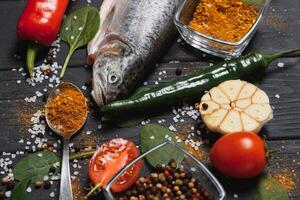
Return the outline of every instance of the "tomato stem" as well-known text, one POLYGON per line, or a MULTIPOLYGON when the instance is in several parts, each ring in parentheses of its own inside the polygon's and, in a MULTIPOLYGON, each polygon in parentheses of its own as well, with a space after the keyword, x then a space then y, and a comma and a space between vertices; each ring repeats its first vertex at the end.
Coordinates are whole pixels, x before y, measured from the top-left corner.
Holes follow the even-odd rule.
POLYGON ((100 192, 101 190, 101 188, 100 187, 102 183, 100 182, 96 185, 95 185, 85 197, 86 198, 87 198, 91 195, 94 193, 92 192, 95 192, 98 188, 100 192))
POLYGON ((84 158, 88 158, 92 156, 95 152, 95 150, 90 150, 92 151, 85 151, 72 154, 70 156, 69 160, 79 159, 84 158))

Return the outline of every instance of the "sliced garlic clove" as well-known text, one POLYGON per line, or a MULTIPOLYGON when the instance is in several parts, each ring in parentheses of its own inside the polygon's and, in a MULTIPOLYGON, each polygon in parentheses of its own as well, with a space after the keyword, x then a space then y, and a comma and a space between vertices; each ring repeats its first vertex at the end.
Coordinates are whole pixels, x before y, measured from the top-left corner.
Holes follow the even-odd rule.
POLYGON ((252 84, 248 84, 246 83, 242 89, 237 99, 242 99, 251 98, 255 92, 257 88, 256 86, 252 84))
POLYGON ((237 107, 241 109, 244 109, 248 107, 251 103, 251 99, 240 99, 242 100, 237 100, 235 104, 236 106, 237 107))
POLYGON ((252 103, 261 104, 269 104, 269 99, 267 95, 264 91, 260 90, 257 90, 253 96, 252 99, 252 103))
POLYGON ((210 92, 211 98, 215 103, 220 104, 229 104, 230 102, 230 101, 227 97, 223 92, 222 90, 216 87, 215 87, 211 89, 210 92))
POLYGON ((205 101, 211 100, 211 98, 210 93, 207 92, 204 96, 203 94, 202 100, 205 101))
POLYGON ((231 133, 233 132, 237 132, 243 129, 242 125, 240 115, 238 111, 233 110, 229 111, 229 112, 224 120, 220 126, 220 132, 223 134, 231 133))
POLYGON ((244 112, 253 118, 257 121, 259 122, 263 122, 267 120, 268 120, 270 113, 270 111, 268 107, 258 104, 252 104, 244 110, 244 112))
POLYGON ((206 118, 205 121, 209 122, 206 124, 209 129, 215 132, 219 131, 219 127, 218 129, 219 124, 223 121, 226 116, 228 112, 228 110, 224 109, 220 109, 216 111, 210 115, 206 115, 205 118, 206 118))
POLYGON ((230 81, 226 81, 220 84, 218 87, 219 88, 230 98, 230 101, 235 101, 237 98, 244 84, 244 83, 239 80, 234 80, 230 81))
POLYGON ((259 131, 260 127, 261 128, 259 123, 256 120, 244 113, 241 113, 241 119, 243 127, 243 129, 244 131, 255 132, 255 133, 259 131))

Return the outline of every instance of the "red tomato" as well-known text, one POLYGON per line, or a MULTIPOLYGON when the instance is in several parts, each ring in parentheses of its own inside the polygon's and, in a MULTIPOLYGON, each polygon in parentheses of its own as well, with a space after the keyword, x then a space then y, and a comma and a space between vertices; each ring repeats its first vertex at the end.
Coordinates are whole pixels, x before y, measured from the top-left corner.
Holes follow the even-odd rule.
MULTIPOLYGON (((89 166, 89 176, 92 183, 96 185, 99 184, 103 188, 114 175, 119 171, 126 165, 139 155, 139 151, 133 142, 122 138, 118 138, 109 141, 101 145, 97 150, 90 161, 89 166)), ((135 164, 129 169, 118 179, 114 183, 111 187, 112 192, 121 192, 127 189, 135 183, 140 173, 142 165, 141 160, 135 164)))
POLYGON ((248 132, 238 132, 224 136, 217 141, 213 146, 210 153, 210 158, 215 168, 223 174, 235 178, 241 178, 241 179, 254 177, 261 173, 264 169, 266 165, 266 154, 264 141, 258 136, 254 133, 248 132))

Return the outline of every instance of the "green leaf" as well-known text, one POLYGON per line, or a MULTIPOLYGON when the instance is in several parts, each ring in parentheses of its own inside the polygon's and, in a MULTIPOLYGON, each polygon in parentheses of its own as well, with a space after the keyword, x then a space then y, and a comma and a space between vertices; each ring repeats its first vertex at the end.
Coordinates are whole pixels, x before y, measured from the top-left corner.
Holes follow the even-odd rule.
POLYGON ((27 188, 30 183, 32 177, 28 177, 26 178, 25 178, 19 182, 17 186, 16 186, 12 192, 12 197, 11 195, 12 200, 27 200, 28 198, 27 199, 27 194, 26 190, 27 188))
MULTIPOLYGON (((32 182, 36 182, 38 180, 43 180, 44 176, 48 175, 50 167, 54 165, 58 165, 56 164, 60 162, 59 156, 58 158, 54 153, 47 151, 43 151, 41 152, 37 152, 29 155, 17 162, 13 169, 14 178, 20 181, 24 180, 28 177, 32 177, 32 182)), ((56 173, 58 172, 59 168, 57 168, 56 173)))
POLYGON ((262 177, 254 192, 254 200, 271 200, 269 199, 276 200, 289 200, 288 193, 286 189, 275 179, 269 176, 264 176, 266 177, 262 177))
MULTIPOLYGON (((140 146, 143 153, 152 148, 166 141, 166 135, 172 138, 172 140, 175 140, 175 134, 167 129, 159 125, 155 124, 147 124, 142 130, 140 134, 141 140, 141 144, 140 146)), ((166 164, 172 159, 174 159, 178 165, 180 164, 184 157, 184 154, 177 148, 169 145, 161 148, 153 153, 148 154, 146 157, 147 161, 153 166, 155 167, 159 164, 166 164)), ((182 145, 183 147, 183 143, 179 143, 182 145)))
POLYGON ((100 22, 100 18, 99 13, 97 9, 93 7, 83 7, 74 11, 65 18, 60 31, 60 35, 61 39, 69 45, 70 49, 63 67, 60 77, 62 78, 65 72, 67 66, 75 50, 84 46, 91 40, 93 39, 99 28, 100 22))

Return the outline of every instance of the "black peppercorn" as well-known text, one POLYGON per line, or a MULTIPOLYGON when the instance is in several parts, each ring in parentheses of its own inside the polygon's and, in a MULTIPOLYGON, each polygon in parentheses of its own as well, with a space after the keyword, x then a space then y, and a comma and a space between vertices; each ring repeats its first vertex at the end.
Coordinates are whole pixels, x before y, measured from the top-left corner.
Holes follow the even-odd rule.
POLYGON ((44 136, 42 132, 38 132, 37 137, 41 138, 45 137, 44 136))
POLYGON ((188 187, 184 185, 183 184, 180 188, 181 191, 183 192, 187 192, 188 191, 188 187))
POLYGON ((175 72, 176 75, 179 76, 182 74, 182 69, 181 68, 177 68, 175 72))
POLYGON ((5 193, 1 188, 0 190, 0 198, 1 200, 5 198, 5 193))
POLYGON ((8 182, 6 188, 8 190, 12 190, 15 186, 15 181, 12 180, 8 182))
POLYGON ((129 197, 131 196, 131 191, 129 190, 126 191, 126 196, 129 197))
POLYGON ((49 189, 51 187, 51 183, 49 181, 45 181, 44 185, 44 189, 49 189))
POLYGON ((150 190, 152 194, 157 194, 158 191, 157 190, 155 187, 151 187, 151 189, 150 190))
POLYGON ((191 190, 188 190, 185 194, 185 195, 187 199, 191 199, 192 195, 192 194, 191 190))
POLYGON ((189 172, 186 173, 186 178, 189 179, 191 179, 193 177, 191 173, 189 172))
POLYGON ((54 174, 56 171, 56 167, 52 166, 49 168, 49 173, 50 173, 54 174))
POLYGON ((155 169, 159 172, 162 172, 163 170, 163 168, 161 164, 157 164, 159 165, 156 165, 155 169))
POLYGON ((203 103, 202 105, 202 109, 205 110, 209 109, 208 108, 208 104, 207 103, 203 103))
POLYGON ((168 182, 171 183, 172 183, 173 179, 174 180, 172 176, 168 176, 167 179, 168 182))

